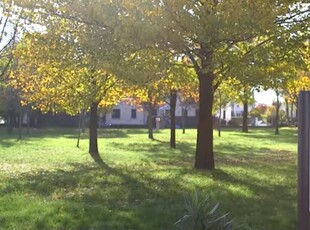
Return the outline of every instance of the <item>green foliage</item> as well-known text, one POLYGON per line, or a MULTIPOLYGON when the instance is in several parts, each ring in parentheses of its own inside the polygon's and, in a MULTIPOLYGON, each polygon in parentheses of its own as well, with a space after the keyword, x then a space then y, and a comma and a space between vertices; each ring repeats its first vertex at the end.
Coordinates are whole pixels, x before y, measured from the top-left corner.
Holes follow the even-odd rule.
POLYGON ((253 108, 250 112, 249 114, 253 117, 261 118, 262 115, 260 110, 257 108, 253 108))
MULTIPOLYGON (((82 50, 83 61, 89 67, 94 66, 116 78, 131 73, 130 69, 118 70, 113 68, 137 51, 146 52, 154 49, 177 56, 183 55, 189 58, 188 67, 194 69, 199 82, 205 81, 210 83, 200 85, 200 106, 205 106, 199 111, 211 111, 215 89, 226 79, 230 77, 236 77, 242 85, 241 94, 243 102, 247 102, 252 99, 251 94, 253 89, 261 79, 262 71, 260 64, 274 63, 283 47, 295 47, 295 43, 301 44, 301 41, 306 39, 309 32, 307 18, 308 14, 304 15, 302 7, 292 7, 297 1, 267 1, 263 0, 249 1, 220 1, 156 0, 152 1, 140 0, 127 1, 123 0, 100 0, 88 1, 84 0, 76 1, 71 0, 61 1, 32 0, 26 1, 18 0, 13 3, 23 6, 30 20, 43 26, 49 36, 59 35, 60 40, 68 40, 70 45, 74 44, 72 49, 67 54, 74 53, 63 59, 73 60, 74 64, 70 63, 69 70, 84 70, 76 64, 81 62, 75 58, 82 53, 76 52, 82 50), (268 48, 276 46, 272 55, 268 56, 268 48), (303 35, 300 38, 291 34, 303 35), (64 31, 58 31, 62 26, 64 31), (303 21, 298 20, 302 16, 303 21)), ((50 99, 50 95, 62 94, 52 98, 53 104, 41 103, 41 109, 47 110, 54 107, 63 108, 68 112, 75 113, 81 109, 85 109, 88 103, 79 103, 86 98, 91 98, 91 101, 109 102, 109 106, 121 98, 121 90, 104 98, 99 94, 110 89, 111 85, 101 82, 105 75, 91 75, 93 68, 88 68, 82 82, 89 84, 65 84, 61 81, 55 84, 63 85, 65 89, 52 91, 53 87, 34 87, 38 89, 45 89, 35 100, 45 98, 50 99), (79 92, 68 90, 72 87, 79 88, 79 92), (98 83, 109 87, 96 87, 98 83)), ((208 150, 202 151, 202 139, 197 141, 197 154, 213 156, 212 147, 213 143, 212 134, 212 125, 204 126, 200 124, 201 133, 207 133, 212 137, 207 139, 208 150)), ((211 112, 201 112, 200 116, 207 119, 206 124, 212 124, 211 112)), ((155 85, 155 90, 149 94, 157 94, 165 88, 152 83, 151 88, 155 85)), ((74 82, 77 77, 70 75, 71 71, 67 71, 66 79, 74 78, 68 82, 74 82)), ((146 63, 152 64, 153 57, 146 56, 146 63)), ((214 159, 210 156, 210 170, 214 164, 214 159)), ((145 78, 154 77, 153 73, 145 78)), ((147 95, 150 100, 152 96, 155 102, 153 95, 147 95)), ((62 72, 56 74, 64 77, 62 72)), ((64 52, 58 52, 62 57, 64 52)), ((56 82, 52 79, 49 84, 56 82)), ((63 47, 62 44, 55 47, 63 47)))
POLYGON ((229 219, 228 214, 223 215, 219 215, 218 211, 219 203, 213 204, 213 203, 209 195, 205 195, 200 192, 196 190, 194 194, 185 196, 185 204, 186 212, 184 216, 178 221, 174 224, 181 230, 209 230, 213 229, 222 230, 228 230, 232 229, 232 221, 229 219))

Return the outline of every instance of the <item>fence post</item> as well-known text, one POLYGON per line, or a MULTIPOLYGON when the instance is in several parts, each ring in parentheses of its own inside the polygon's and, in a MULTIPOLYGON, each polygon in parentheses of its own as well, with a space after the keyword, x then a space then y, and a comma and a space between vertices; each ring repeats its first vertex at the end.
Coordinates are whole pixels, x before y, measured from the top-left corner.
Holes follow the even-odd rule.
POLYGON ((309 170, 310 140, 310 92, 308 91, 306 92, 300 92, 298 99, 298 203, 297 208, 298 213, 297 222, 298 230, 309 230, 309 211, 310 207, 309 200, 310 191, 309 186, 309 170))

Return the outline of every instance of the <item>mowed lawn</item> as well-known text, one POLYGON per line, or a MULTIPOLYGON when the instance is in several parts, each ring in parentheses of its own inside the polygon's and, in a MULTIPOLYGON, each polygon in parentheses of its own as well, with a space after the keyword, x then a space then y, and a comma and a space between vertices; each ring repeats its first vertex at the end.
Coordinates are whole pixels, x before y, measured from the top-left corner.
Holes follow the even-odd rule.
POLYGON ((0 229, 84 229, 105 229, 164 230, 175 229, 173 224, 184 215, 184 195, 197 190, 210 195, 214 201, 220 201, 220 210, 223 214, 229 212, 239 229, 264 230, 275 230, 296 229, 297 144, 297 130, 293 128, 282 128, 279 136, 274 135, 272 129, 258 129, 246 134, 236 130, 224 130, 219 138, 214 131, 216 169, 212 172, 193 170, 196 134, 196 130, 187 130, 185 135, 177 129, 177 150, 169 148, 169 130, 162 130, 154 133, 155 141, 148 140, 146 129, 99 129, 99 146, 101 155, 107 166, 102 168, 97 166, 87 153, 88 147, 87 133, 82 135, 81 148, 76 147, 77 130, 71 129, 53 129, 35 130, 21 141, 17 141, 17 133, 8 135, 4 129, 0 131, 0 229))

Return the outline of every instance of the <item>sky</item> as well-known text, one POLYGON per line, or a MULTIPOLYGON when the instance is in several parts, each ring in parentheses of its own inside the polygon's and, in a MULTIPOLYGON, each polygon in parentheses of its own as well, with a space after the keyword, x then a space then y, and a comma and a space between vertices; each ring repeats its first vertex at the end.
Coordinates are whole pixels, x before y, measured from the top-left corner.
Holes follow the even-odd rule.
POLYGON ((273 104, 271 103, 276 100, 276 95, 274 91, 272 90, 266 90, 268 91, 264 91, 257 93, 259 92, 255 92, 254 96, 257 103, 265 104, 269 105, 273 104))

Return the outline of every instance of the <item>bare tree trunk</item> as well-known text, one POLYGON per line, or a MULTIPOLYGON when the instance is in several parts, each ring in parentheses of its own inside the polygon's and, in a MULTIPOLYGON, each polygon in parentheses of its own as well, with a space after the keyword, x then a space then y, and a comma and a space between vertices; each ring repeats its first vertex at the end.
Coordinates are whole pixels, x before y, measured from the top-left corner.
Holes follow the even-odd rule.
POLYGON ((84 109, 82 109, 81 112, 81 129, 82 133, 85 133, 86 129, 86 123, 85 125, 86 121, 85 123, 86 114, 86 110, 84 109))
POLYGON ((276 94, 276 109, 275 124, 275 135, 279 135, 280 134, 279 131, 279 111, 280 107, 279 94, 279 90, 275 90, 276 94))
POLYGON ((147 105, 148 107, 148 116, 147 120, 148 128, 148 138, 152 140, 154 139, 153 132, 153 113, 154 109, 152 104, 151 102, 147 105))
POLYGON ((185 134, 186 120, 187 110, 183 108, 182 111, 182 133, 185 134))
POLYGON ((212 72, 208 70, 208 73, 201 73, 203 72, 198 73, 199 81, 199 116, 198 120, 197 141, 196 145, 195 166, 196 169, 204 169, 213 170, 215 167, 213 147, 213 128, 212 109, 214 96, 213 87, 213 79, 214 77, 212 72))
POLYGON ((89 145, 89 152, 93 159, 97 162, 102 162, 102 160, 99 154, 98 147, 98 135, 97 130, 98 116, 97 111, 98 113, 98 102, 92 102, 90 112, 90 126, 89 145))
POLYGON ((30 129, 31 115, 32 111, 31 113, 31 108, 28 108, 26 112, 27 122, 26 134, 29 135, 30 133, 30 129))
POLYGON ((290 119, 289 108, 289 104, 287 99, 285 99, 286 111, 286 115, 287 125, 290 125, 290 119))
POLYGON ((82 110, 79 115, 78 126, 78 135, 76 147, 79 148, 80 147, 80 143, 81 131, 81 126, 83 113, 82 110))
POLYGON ((170 147, 172 148, 176 148, 176 127, 175 129, 176 123, 175 112, 176 106, 177 94, 176 90, 172 90, 170 93, 170 117, 171 121, 170 134, 170 147))
POLYGON ((18 124, 18 131, 19 129, 18 133, 19 133, 18 139, 21 140, 22 138, 22 108, 21 105, 19 109, 18 124))
POLYGON ((248 130, 248 102, 247 97, 243 102, 243 109, 244 107, 243 115, 243 119, 242 132, 246 132, 247 134, 248 130))
POLYGON ((8 133, 12 133, 15 125, 16 123, 15 124, 16 115, 14 110, 13 109, 9 109, 7 115, 7 129, 8 133))
POLYGON ((291 114, 291 119, 295 118, 294 117, 294 103, 291 103, 291 112, 290 110, 291 114))
POLYGON ((219 95, 220 103, 219 101, 220 105, 219 110, 219 114, 218 129, 218 137, 221 137, 221 122, 222 110, 222 106, 221 102, 222 104, 221 98, 221 94, 219 90, 218 93, 219 91, 219 95))

